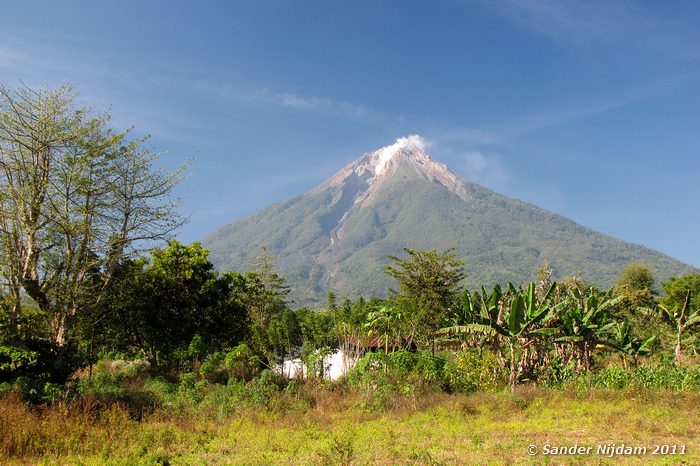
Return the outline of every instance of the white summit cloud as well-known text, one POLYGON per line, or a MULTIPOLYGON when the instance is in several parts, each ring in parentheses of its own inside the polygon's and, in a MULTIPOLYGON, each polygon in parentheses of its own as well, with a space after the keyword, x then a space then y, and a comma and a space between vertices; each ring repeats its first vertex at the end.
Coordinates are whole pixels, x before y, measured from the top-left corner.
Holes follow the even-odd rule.
POLYGON ((378 175, 382 173, 388 161, 395 155, 399 153, 403 150, 412 150, 416 149, 420 151, 425 151, 431 144, 424 138, 418 135, 414 134, 405 137, 401 137, 396 140, 394 144, 385 147, 377 151, 378 155, 377 161, 375 167, 375 174, 378 175))

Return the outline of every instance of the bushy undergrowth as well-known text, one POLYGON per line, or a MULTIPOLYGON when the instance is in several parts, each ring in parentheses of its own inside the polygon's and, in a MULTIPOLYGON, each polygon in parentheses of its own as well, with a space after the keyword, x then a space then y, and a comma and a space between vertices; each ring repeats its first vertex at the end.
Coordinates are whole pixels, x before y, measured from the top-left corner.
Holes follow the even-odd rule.
POLYGON ((480 352, 473 351, 464 351, 456 354, 444 367, 444 377, 450 389, 455 392, 469 392, 484 391, 491 392, 496 391, 504 387, 507 382, 504 371, 495 355, 489 352, 480 352))
POLYGON ((399 396, 412 398, 430 392, 452 392, 497 391, 505 386, 504 374, 495 356, 489 353, 480 354, 476 351, 464 351, 455 353, 433 354, 427 350, 414 353, 403 350, 386 354, 382 352, 369 353, 359 360, 347 376, 346 382, 350 388, 364 397, 366 407, 374 409, 384 409, 399 396))
POLYGON ((538 373, 538 384, 550 388, 575 388, 582 390, 599 388, 612 389, 646 389, 680 391, 700 391, 700 366, 677 367, 673 365, 641 365, 626 368, 619 366, 612 366, 579 374, 575 374, 571 366, 565 366, 555 360, 551 365, 538 373))
MULTIPOLYGON (((221 426, 237 426, 244 421, 248 429, 277 425, 294 433, 301 424, 311 439, 319 435, 321 427, 310 427, 309 422, 329 426, 342 422, 357 423, 378 416, 426 416, 439 410, 447 416, 462 430, 465 418, 501 423, 511 412, 521 416, 536 416, 551 402, 555 407, 549 409, 559 417, 561 407, 592 400, 602 406, 611 403, 627 403, 630 397, 645 402, 650 413, 655 400, 666 400, 660 410, 669 409, 669 399, 679 403, 678 411, 694 406, 700 393, 700 366, 681 368, 645 365, 629 368, 614 366, 577 375, 564 367, 552 365, 548 379, 543 371, 537 386, 519 386, 513 394, 507 387, 506 376, 494 354, 471 350, 454 353, 407 352, 371 353, 362 358, 344 380, 332 382, 316 378, 287 380, 268 369, 248 380, 231 376, 224 383, 207 371, 158 374, 143 361, 103 361, 96 365, 92 374, 65 388, 58 386, 34 387, 29 380, 19 380, 13 385, 5 384, 0 399, 0 457, 22 464, 37 458, 71 458, 67 462, 83 462, 82 458, 96 458, 94 464, 164 464, 178 458, 186 463, 191 450, 203 455, 194 462, 201 463, 212 447, 227 459, 232 450, 221 447, 235 435, 238 439, 242 434, 238 427, 227 433, 221 426)), ((342 464, 355 461, 360 453, 355 440, 345 435, 342 429, 329 436, 308 459, 313 464, 342 464)), ((422 453, 413 457, 415 464, 423 464, 433 456, 422 453)), ((477 454, 484 441, 480 436, 472 453, 477 454)), ((239 459, 246 458, 257 450, 247 450, 239 459)), ((259 463, 269 463, 269 456, 261 456, 259 463)), ((281 447, 273 445, 264 447, 271 452, 281 447)), ((430 417, 421 421, 421 425, 435 419, 430 417)), ((396 458, 407 459, 396 452, 396 458)))
MULTIPOLYGON (((320 399, 335 397, 336 402, 367 411, 381 411, 404 406, 418 406, 420 400, 432 394, 497 392, 507 390, 507 374, 493 354, 487 351, 438 352, 434 355, 427 351, 411 352, 406 351, 369 353, 359 360, 347 376, 335 383, 318 379, 288 380, 268 369, 258 372, 247 359, 244 347, 235 352, 224 353, 205 359, 197 372, 157 374, 144 360, 126 361, 122 360, 102 361, 95 366, 91 376, 85 374, 76 382, 63 386, 38 382, 24 378, 0 386, 0 396, 15 393, 29 404, 58 405, 65 406, 77 402, 89 403, 93 409, 104 410, 116 405, 122 406, 132 418, 138 420, 157 411, 181 415, 201 415, 220 418, 247 411, 306 412, 317 407, 320 399), (227 375, 225 379, 221 376, 211 376, 216 372, 227 375)), ((599 389, 628 389, 700 392, 700 366, 685 367, 641 365, 629 368, 614 366, 579 374, 555 361, 538 375, 537 385, 555 389, 574 389, 578 392, 599 389)))
POLYGON ((104 360, 95 365, 92 372, 83 374, 78 380, 63 386, 23 377, 17 379, 12 383, 0 383, 0 396, 17 396, 29 405, 69 404, 86 400, 97 410, 104 410, 114 406, 120 406, 128 412, 132 418, 138 419, 159 409, 176 414, 193 414, 204 408, 207 414, 224 415, 251 408, 270 407, 277 403, 275 396, 286 388, 285 393, 290 393, 290 383, 268 369, 261 372, 247 363, 245 347, 237 350, 218 354, 205 360, 198 372, 185 372, 178 375, 173 373, 159 374, 153 371, 146 360, 104 360))
MULTIPOLYGON (((105 407, 97 406, 88 395, 61 404, 33 407, 22 402, 16 393, 0 397, 0 464, 110 464, 114 465, 163 464, 529 464, 533 461, 525 452, 529 444, 593 444, 610 439, 632 439, 640 444, 683 442, 687 447, 687 454, 665 458, 662 464, 698 464, 697 420, 700 393, 675 391, 594 389, 582 395, 570 390, 554 390, 529 386, 518 387, 515 392, 458 394, 426 393, 415 397, 416 404, 395 404, 386 412, 368 412, 356 403, 361 397, 356 393, 312 380, 293 383, 270 397, 264 410, 260 405, 219 418, 213 408, 221 396, 249 385, 241 381, 234 385, 207 384, 205 399, 180 414, 164 406, 137 422, 120 403, 105 407), (315 405, 300 411, 278 411, 282 405, 300 406, 301 394, 311 397, 316 393, 315 405)), ((639 464, 649 457, 600 458, 600 464, 639 464)), ((574 464, 585 464, 587 457, 569 457, 574 464)), ((169 389, 178 391, 178 382, 169 389)))
POLYGON ((657 367, 644 365, 628 369, 618 367, 609 367, 596 372, 590 372, 582 374, 575 379, 577 386, 585 388, 601 388, 622 389, 626 388, 667 390, 678 391, 700 391, 700 366, 678 368, 674 367, 657 367))
POLYGON ((225 382, 232 378, 239 380, 249 381, 255 378, 260 372, 260 366, 261 362, 250 347, 243 342, 229 351, 216 352, 208 355, 199 368, 199 374, 210 382, 225 382))

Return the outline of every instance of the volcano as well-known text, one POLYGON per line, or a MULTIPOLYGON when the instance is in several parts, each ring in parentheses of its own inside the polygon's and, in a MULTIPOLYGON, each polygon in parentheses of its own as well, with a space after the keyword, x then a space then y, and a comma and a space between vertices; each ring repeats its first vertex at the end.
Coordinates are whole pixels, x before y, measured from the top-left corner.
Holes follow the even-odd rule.
POLYGON ((495 192, 464 179, 427 154, 422 138, 416 135, 400 138, 393 144, 362 155, 319 186, 306 193, 270 206, 256 214, 227 224, 206 237, 201 243, 211 252, 210 258, 218 269, 244 271, 250 268, 251 261, 263 248, 274 257, 277 272, 287 279, 295 306, 317 306, 324 303, 329 289, 341 297, 384 297, 395 284, 384 272, 384 266, 390 263, 388 255, 402 255, 405 247, 422 250, 456 248, 456 255, 466 263, 466 287, 488 286, 509 281, 517 284, 532 280, 546 258, 551 265, 556 279, 574 275, 602 287, 610 287, 627 263, 641 262, 651 266, 657 279, 697 272, 695 268, 646 247, 626 242, 582 226, 562 216, 495 192))

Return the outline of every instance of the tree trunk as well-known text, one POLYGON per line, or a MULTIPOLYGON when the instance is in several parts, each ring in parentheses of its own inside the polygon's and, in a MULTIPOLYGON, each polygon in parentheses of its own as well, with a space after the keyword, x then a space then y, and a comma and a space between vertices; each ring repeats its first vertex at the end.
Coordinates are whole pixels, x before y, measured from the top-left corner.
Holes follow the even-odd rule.
POLYGON ((683 330, 681 326, 679 326, 677 336, 677 344, 675 350, 675 362, 677 367, 680 367, 682 360, 682 345, 681 341, 682 333, 683 330))
POLYGON ((510 353, 510 378, 509 382, 511 390, 513 392, 517 383, 516 363, 515 352, 515 347, 512 341, 510 344, 511 355, 510 353))
POLYGON ((62 313, 56 317, 55 326, 55 332, 54 341, 57 346, 62 346, 65 342, 66 319, 66 315, 62 313))

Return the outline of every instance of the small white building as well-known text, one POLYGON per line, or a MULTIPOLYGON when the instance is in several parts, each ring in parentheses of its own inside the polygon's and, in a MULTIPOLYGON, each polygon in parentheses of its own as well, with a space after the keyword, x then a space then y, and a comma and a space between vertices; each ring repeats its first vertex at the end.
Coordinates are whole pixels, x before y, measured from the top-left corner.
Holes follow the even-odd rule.
MULTIPOLYGON (((357 361, 357 358, 350 357, 342 350, 336 350, 323 358, 323 378, 330 380, 337 380, 342 376, 347 374, 357 361)), ((307 369, 300 359, 286 359, 279 368, 279 372, 284 376, 288 378, 305 378, 307 375, 307 369)))

